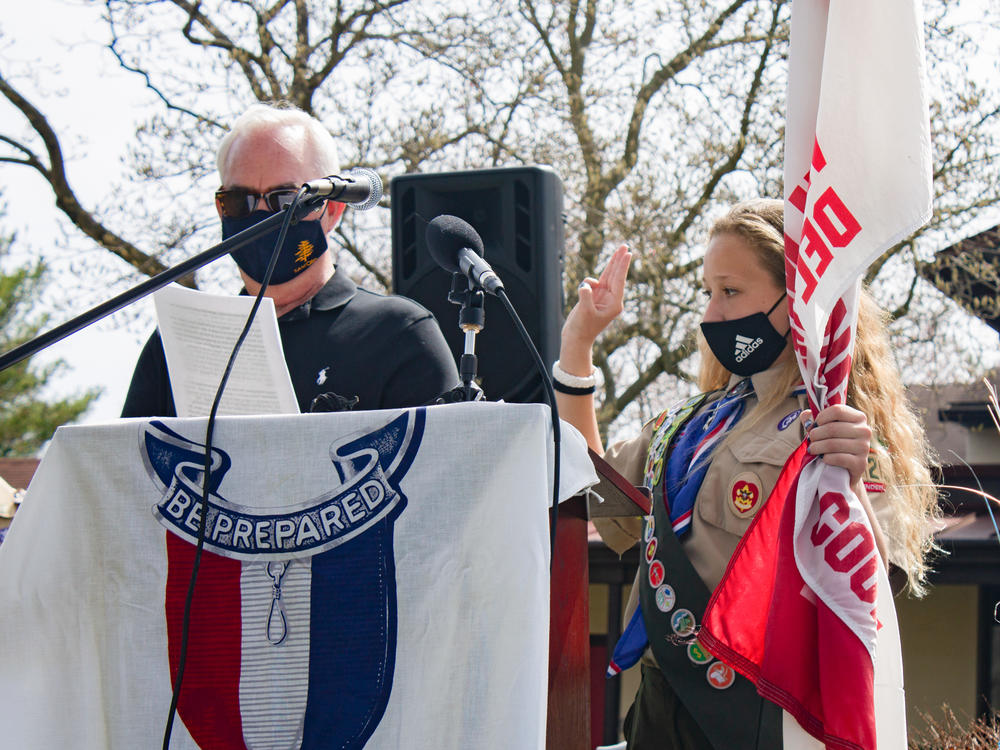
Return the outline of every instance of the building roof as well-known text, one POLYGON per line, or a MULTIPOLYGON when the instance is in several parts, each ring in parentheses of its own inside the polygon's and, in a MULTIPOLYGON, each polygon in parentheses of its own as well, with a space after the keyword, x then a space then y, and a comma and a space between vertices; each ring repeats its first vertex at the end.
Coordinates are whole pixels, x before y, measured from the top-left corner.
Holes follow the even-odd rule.
POLYGON ((921 274, 943 292, 969 312, 980 318, 1000 333, 1000 225, 960 241, 938 252, 930 263, 924 264, 921 269, 921 274))
MULTIPOLYGON (((922 419, 928 441, 940 458, 942 464, 961 464, 961 459, 966 459, 968 429, 995 429, 987 409, 989 395, 986 385, 982 380, 970 383, 932 385, 912 385, 907 387, 907 394, 914 409, 922 419)), ((994 370, 985 374, 985 379, 994 384, 1000 384, 1000 371, 994 370)), ((1000 455, 995 461, 1000 465, 1000 455)))
POLYGON ((0 476, 14 489, 26 489, 40 461, 36 458, 0 458, 0 476))

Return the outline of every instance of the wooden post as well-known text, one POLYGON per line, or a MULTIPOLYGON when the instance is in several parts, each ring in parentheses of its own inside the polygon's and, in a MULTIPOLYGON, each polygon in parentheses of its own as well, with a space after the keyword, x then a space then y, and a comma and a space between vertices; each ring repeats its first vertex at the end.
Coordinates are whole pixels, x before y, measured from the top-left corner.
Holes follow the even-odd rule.
POLYGON ((587 521, 590 516, 641 516, 650 513, 650 499, 641 488, 634 487, 591 449, 590 454, 600 481, 594 488, 603 500, 588 509, 586 496, 577 496, 561 504, 556 539, 556 553, 551 577, 549 683, 546 746, 548 750, 590 750, 590 695, 589 588, 587 521))
POLYGON ((561 504, 556 539, 556 550, 551 579, 549 660, 549 683, 546 744, 547 750, 590 750, 590 710, 589 589, 586 500, 582 497, 576 497, 561 504))

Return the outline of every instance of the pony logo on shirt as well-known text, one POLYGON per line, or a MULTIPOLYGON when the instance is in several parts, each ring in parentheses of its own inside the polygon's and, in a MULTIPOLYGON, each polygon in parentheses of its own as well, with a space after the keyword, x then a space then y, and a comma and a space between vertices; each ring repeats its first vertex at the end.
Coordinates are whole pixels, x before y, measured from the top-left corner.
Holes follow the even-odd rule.
POLYGON ((146 469, 163 496, 153 507, 153 514, 166 529, 167 569, 165 609, 171 681, 177 680, 185 605, 199 527, 204 513, 207 532, 192 604, 186 662, 177 715, 200 748, 244 750, 248 748, 363 748, 383 717, 391 690, 396 650, 396 584, 393 539, 394 522, 408 503, 398 485, 416 458, 427 414, 416 408, 369 433, 335 442, 331 447, 331 490, 298 504, 267 507, 240 503, 223 497, 221 485, 234 460, 224 451, 213 447, 207 502, 202 502, 205 447, 153 420, 139 434, 146 469))

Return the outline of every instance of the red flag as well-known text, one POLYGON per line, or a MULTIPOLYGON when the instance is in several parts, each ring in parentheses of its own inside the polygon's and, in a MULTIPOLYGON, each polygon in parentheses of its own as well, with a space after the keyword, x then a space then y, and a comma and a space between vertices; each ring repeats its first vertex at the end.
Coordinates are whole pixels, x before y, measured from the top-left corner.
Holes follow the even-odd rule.
MULTIPOLYGON (((712 654, 734 667, 755 683, 759 694, 783 707, 809 734, 824 742, 827 748, 876 748, 873 702, 874 670, 872 660, 850 628, 810 590, 801 576, 792 551, 796 492, 802 470, 813 459, 803 443, 787 462, 770 497, 737 548, 725 576, 710 600, 699 639, 712 654), (752 571, 752 574, 730 575, 733 570, 752 571)), ((791 747, 786 734, 785 750, 791 747)))

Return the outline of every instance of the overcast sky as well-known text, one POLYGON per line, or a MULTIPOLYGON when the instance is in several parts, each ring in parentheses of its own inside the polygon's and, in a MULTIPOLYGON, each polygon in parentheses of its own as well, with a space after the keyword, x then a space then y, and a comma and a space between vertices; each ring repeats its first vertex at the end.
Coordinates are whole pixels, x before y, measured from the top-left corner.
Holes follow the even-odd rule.
MULTIPOLYGON (((6 76, 29 62, 45 93, 22 79, 15 81, 34 104, 41 109, 59 134, 73 134, 62 146, 72 157, 67 167, 71 184, 86 209, 107 197, 111 183, 123 171, 122 160, 141 113, 156 103, 135 75, 125 74, 103 44, 107 28, 99 18, 104 4, 45 0, 22 3, 6 2, 0 21, 0 61, 6 76)), ((55 344, 38 357, 42 360, 62 358, 71 366, 56 382, 57 392, 71 392, 99 384, 106 392, 81 422, 97 422, 117 418, 139 349, 150 326, 134 325, 124 328, 124 314, 118 314, 55 344)), ((28 168, 5 167, 0 171, 7 214, 2 227, 18 231, 19 246, 44 255, 49 244, 60 237, 55 223, 64 221, 45 182, 28 168)), ((54 314, 52 326, 103 301, 98 280, 93 285, 95 296, 69 302, 70 314, 54 314)), ((55 280, 66 267, 66 259, 55 254, 50 262, 55 280)), ((0 102, 0 119, 16 117, 22 120, 5 101, 0 102)), ((151 322, 151 304, 148 299, 141 304, 151 322)))

